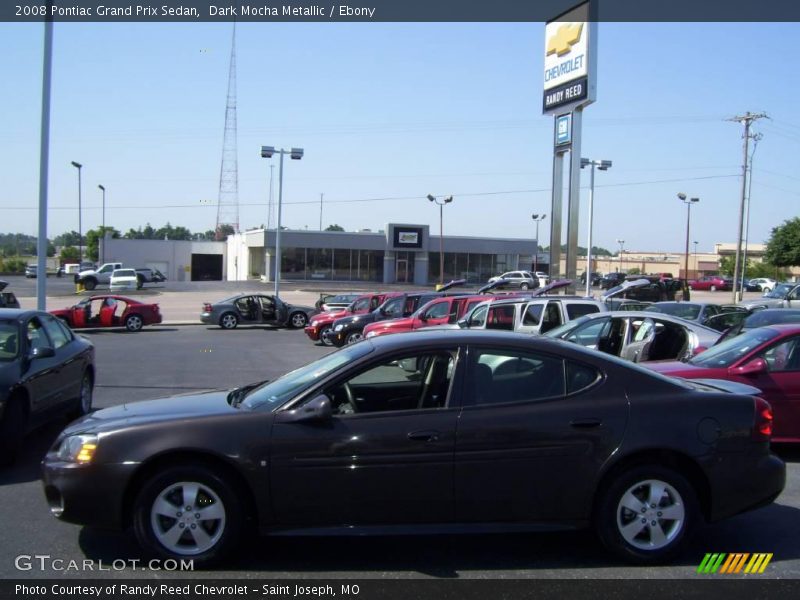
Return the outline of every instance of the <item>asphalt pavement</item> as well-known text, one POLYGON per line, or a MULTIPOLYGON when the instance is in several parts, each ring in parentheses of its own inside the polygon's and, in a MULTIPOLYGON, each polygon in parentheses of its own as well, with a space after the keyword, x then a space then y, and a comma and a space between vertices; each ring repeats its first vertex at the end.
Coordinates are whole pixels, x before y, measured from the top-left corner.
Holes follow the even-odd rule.
MULTIPOLYGON (((3 516, 3 534, 0 538, 0 578, 158 578, 164 580, 183 578, 242 578, 264 580, 291 578, 355 579, 396 579, 419 578, 471 579, 697 578, 696 569, 706 552, 770 552, 775 554, 766 572, 758 577, 799 578, 800 570, 800 451, 780 448, 780 453, 789 461, 787 488, 773 505, 700 529, 687 552, 675 565, 652 567, 634 567, 621 563, 606 552, 590 531, 502 535, 393 536, 349 539, 317 537, 254 539, 243 545, 238 557, 214 572, 153 571, 131 561, 144 559, 130 534, 96 530, 63 523, 50 516, 39 479, 39 462, 66 422, 59 422, 43 428, 27 437, 22 455, 16 466, 0 471, 0 504, 3 516), (19 556, 48 555, 50 568, 19 570, 19 556), (123 565, 107 571, 63 570, 63 565, 86 560, 93 565, 123 565), (61 559, 62 570, 53 570, 54 559, 61 559)), ((98 376, 94 404, 99 408, 185 392, 229 387, 272 378, 332 351, 311 343, 301 331, 245 326, 229 332, 209 326, 181 327, 166 326, 148 327, 136 334, 99 330, 83 334, 95 344, 98 376)))

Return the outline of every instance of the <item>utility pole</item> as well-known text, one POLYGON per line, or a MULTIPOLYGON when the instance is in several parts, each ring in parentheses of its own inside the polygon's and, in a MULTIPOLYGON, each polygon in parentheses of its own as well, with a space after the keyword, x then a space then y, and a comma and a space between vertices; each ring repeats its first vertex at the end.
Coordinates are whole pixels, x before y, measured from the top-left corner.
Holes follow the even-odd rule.
POLYGON ((744 221, 745 204, 747 192, 748 169, 750 130, 752 123, 757 120, 763 118, 768 118, 765 113, 760 113, 754 114, 749 111, 743 115, 734 117, 727 120, 742 123, 744 126, 744 131, 742 181, 740 206, 736 244, 735 266, 733 279, 732 292, 733 303, 738 302, 741 297, 741 291, 739 288, 742 244, 744 221))
POLYGON ((319 226, 319 230, 322 231, 322 224, 323 204, 323 198, 324 194, 320 192, 320 213, 319 226))
POLYGON ((752 174, 755 154, 758 143, 763 137, 761 133, 757 133, 752 136, 753 142, 753 148, 750 157, 746 211, 744 234, 744 241, 743 262, 740 282, 740 288, 743 292, 745 288, 744 282, 746 270, 747 256, 749 240, 749 233, 750 211, 752 184, 752 174))

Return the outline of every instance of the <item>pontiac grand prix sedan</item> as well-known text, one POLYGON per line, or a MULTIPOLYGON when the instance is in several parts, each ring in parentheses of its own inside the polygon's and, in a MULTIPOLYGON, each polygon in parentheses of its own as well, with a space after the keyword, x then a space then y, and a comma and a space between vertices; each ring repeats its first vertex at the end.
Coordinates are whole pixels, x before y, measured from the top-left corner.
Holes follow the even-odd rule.
POLYGON ((132 527, 138 542, 151 553, 207 565, 233 551, 246 531, 287 534, 486 531, 530 531, 593 526, 606 546, 627 560, 645 563, 666 560, 679 552, 701 521, 716 521, 774 501, 785 485, 785 464, 770 452, 771 410, 753 387, 727 382, 698 383, 669 378, 574 344, 510 332, 426 331, 364 339, 272 381, 221 391, 135 403, 100 410, 70 425, 58 438, 44 460, 44 491, 53 515, 68 522, 116 528, 132 527))

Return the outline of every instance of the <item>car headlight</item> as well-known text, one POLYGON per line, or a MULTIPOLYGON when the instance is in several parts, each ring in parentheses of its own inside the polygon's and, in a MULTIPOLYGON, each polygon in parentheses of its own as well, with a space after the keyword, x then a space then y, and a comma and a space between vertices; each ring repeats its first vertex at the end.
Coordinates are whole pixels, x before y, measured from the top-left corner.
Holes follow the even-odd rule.
POLYGON ((373 337, 377 335, 376 331, 371 331, 367 333, 365 337, 368 338, 369 338, 373 337))
POLYGON ((98 437, 92 434, 70 436, 62 442, 57 454, 59 460, 66 462, 70 462, 86 464, 91 462, 98 446, 98 437))
POLYGON ((339 324, 335 326, 334 331, 338 332, 342 330, 344 327, 344 325, 343 324, 339 324))

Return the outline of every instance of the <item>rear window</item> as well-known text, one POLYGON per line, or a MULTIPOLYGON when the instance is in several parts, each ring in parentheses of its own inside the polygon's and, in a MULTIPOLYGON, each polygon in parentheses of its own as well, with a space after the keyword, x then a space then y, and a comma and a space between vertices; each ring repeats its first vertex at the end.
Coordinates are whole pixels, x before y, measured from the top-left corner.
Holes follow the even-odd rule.
POLYGON ((598 306, 594 304, 584 303, 579 303, 575 304, 569 303, 566 306, 566 310, 569 320, 571 320, 590 314, 598 313, 600 310, 598 306))

